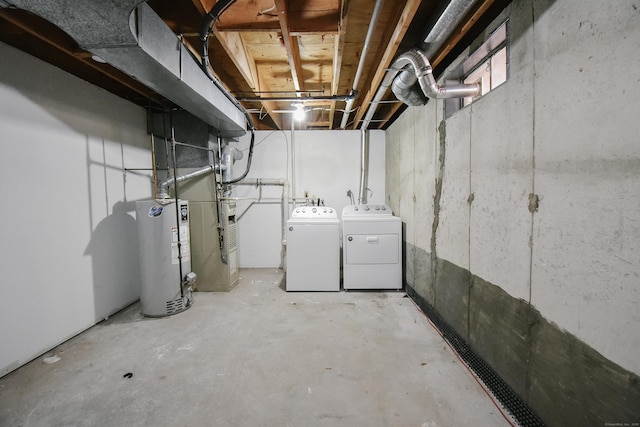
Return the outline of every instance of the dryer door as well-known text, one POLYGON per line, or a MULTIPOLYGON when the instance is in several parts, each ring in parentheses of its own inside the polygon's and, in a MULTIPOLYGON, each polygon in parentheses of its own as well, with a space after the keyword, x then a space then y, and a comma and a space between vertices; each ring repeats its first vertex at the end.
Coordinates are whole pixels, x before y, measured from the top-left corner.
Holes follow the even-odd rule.
POLYGON ((399 234, 347 234, 343 243, 345 254, 345 259, 347 264, 395 264, 399 262, 398 256, 399 238, 399 234))

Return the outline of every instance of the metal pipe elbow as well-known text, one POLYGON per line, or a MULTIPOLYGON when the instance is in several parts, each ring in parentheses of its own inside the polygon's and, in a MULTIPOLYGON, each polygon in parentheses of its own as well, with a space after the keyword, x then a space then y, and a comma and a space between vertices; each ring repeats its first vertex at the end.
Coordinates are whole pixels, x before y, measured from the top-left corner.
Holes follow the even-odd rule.
POLYGON ((429 98, 439 99, 443 99, 476 96, 480 93, 480 84, 458 84, 446 86, 442 86, 438 85, 433 75, 433 70, 429 61, 424 52, 417 49, 412 49, 404 54, 399 58, 407 62, 413 69, 422 92, 429 98))
POLYGON ((410 106, 419 106, 424 105, 428 102, 428 98, 424 94, 420 87, 416 86, 417 78, 414 72, 410 69, 405 68, 394 80, 392 84, 392 90, 398 100, 399 100, 410 106))

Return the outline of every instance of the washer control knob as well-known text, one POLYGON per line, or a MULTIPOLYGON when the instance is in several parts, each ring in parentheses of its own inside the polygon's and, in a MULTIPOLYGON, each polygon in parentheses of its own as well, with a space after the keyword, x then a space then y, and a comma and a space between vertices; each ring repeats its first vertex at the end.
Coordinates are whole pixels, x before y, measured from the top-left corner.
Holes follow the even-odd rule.
POLYGON ((375 209, 377 210, 380 210, 380 207, 378 206, 377 205, 375 209))
POLYGON ((386 206, 384 206, 383 205, 382 210, 386 210, 386 206))
POLYGON ((353 241, 353 237, 348 237, 348 241, 353 241))
POLYGON ((316 213, 317 211, 316 207, 315 209, 314 207, 312 210, 312 213, 316 213))
POLYGON ((306 213, 306 209, 302 209, 302 213, 306 213))
POLYGON ((360 209, 358 207, 354 207, 354 211, 358 211, 360 209))
POLYGON ((289 231, 293 231, 294 227, 290 226, 289 229, 289 231))
POLYGON ((365 211, 369 211, 370 208, 368 208, 370 207, 365 205, 364 208, 365 211))

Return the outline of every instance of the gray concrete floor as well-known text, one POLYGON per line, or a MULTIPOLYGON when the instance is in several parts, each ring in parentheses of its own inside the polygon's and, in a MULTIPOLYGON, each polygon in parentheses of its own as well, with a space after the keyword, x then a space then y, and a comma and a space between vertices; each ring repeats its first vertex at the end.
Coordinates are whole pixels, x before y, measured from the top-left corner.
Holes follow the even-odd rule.
POLYGON ((0 379, 0 425, 5 426, 469 426, 499 426, 508 424, 486 393, 411 301, 399 292, 285 293, 282 271, 274 269, 244 269, 238 286, 231 293, 196 293, 194 305, 187 311, 170 317, 155 319, 143 318, 137 303, 0 379), (45 356, 61 358, 56 363, 45 363, 45 356))

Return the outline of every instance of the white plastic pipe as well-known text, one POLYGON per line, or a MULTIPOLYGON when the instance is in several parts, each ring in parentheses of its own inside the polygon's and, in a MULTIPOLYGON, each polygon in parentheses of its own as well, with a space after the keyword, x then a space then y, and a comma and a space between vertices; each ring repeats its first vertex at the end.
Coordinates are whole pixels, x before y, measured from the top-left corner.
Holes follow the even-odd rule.
MULTIPOLYGON (((282 265, 285 266, 285 252, 284 247, 286 247, 286 224, 289 218, 289 205, 290 201, 289 194, 289 182, 285 179, 269 179, 260 178, 256 179, 244 180, 236 184, 238 185, 253 186, 257 187, 262 186, 283 186, 282 196, 280 200, 281 204, 281 243, 283 247, 282 256, 282 265)), ((255 202, 252 202, 249 206, 238 218, 238 221, 244 214, 255 202)), ((260 199, 256 202, 258 203, 264 202, 267 199, 260 199)))
POLYGON ((360 179, 358 202, 360 204, 367 204, 368 167, 369 149, 369 132, 366 128, 361 131, 361 156, 360 179))

